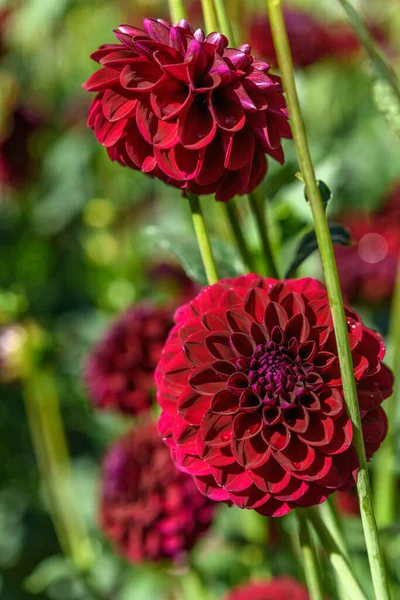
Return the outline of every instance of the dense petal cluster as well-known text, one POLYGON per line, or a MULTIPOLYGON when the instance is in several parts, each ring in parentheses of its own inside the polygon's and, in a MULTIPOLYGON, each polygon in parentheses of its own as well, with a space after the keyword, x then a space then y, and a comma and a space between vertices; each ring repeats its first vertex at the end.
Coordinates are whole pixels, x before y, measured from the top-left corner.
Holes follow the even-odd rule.
POLYGON ((351 213, 343 216, 342 221, 350 230, 355 244, 349 247, 337 246, 335 251, 343 294, 348 302, 363 301, 374 304, 390 299, 394 288, 398 261, 400 254, 400 184, 397 184, 388 197, 382 208, 370 214, 366 214, 360 211, 351 213))
MULTIPOLYGON (((353 55, 360 50, 360 44, 357 37, 347 24, 341 22, 323 23, 313 17, 310 13, 292 8, 286 8, 284 13, 287 32, 295 66, 299 68, 304 68, 325 59, 331 59, 340 60, 353 55)), ((257 14, 252 22, 250 36, 251 42, 256 52, 274 65, 278 64, 277 60, 270 23, 267 15, 261 15, 257 14)), ((381 41, 386 38, 378 28, 372 28, 371 32, 377 40, 381 41)))
POLYGON ((224 600, 309 600, 310 598, 306 588, 301 583, 290 577, 277 577, 267 581, 256 581, 243 584, 235 588, 224 597, 224 600))
MULTIPOLYGON (((200 490, 214 500, 220 500, 270 516, 281 516, 298 506, 308 506, 323 502, 330 493, 354 485, 358 462, 352 443, 352 424, 346 413, 332 319, 326 291, 322 284, 312 279, 277 281, 250 274, 232 280, 226 279, 206 288, 191 302, 179 309, 156 372, 158 401, 162 408, 158 430, 171 449, 172 457, 180 469, 193 475, 200 490)), ((381 362, 386 351, 381 336, 364 326, 356 313, 346 308, 346 313, 367 454, 369 459, 386 436, 387 422, 381 403, 392 392, 392 374, 381 362)))
POLYGON ((212 522, 215 505, 200 493, 191 478, 177 470, 171 459, 170 454, 157 433, 156 426, 152 424, 140 429, 133 430, 113 445, 109 450, 104 460, 101 497, 100 518, 102 528, 119 553, 131 562, 156 561, 163 559, 179 560, 186 551, 190 550, 212 522))
POLYGON ((290 137, 286 108, 279 77, 269 74, 270 65, 254 58, 248 45, 229 49, 227 37, 215 32, 205 36, 202 30, 195 31, 186 20, 181 20, 176 27, 161 20, 143 19, 143 29, 123 24, 114 32, 120 43, 103 45, 91 57, 103 66, 84 85, 86 90, 98 93, 90 109, 88 125, 93 128, 98 141, 107 147, 110 158, 130 167, 157 177, 170 184, 196 194, 216 193, 216 200, 227 201, 237 194, 244 194, 255 188, 265 176, 267 168, 266 153, 282 163, 284 159, 281 143, 281 137, 290 137))
POLYGON ((106 333, 93 350, 87 362, 84 376, 88 391, 95 408, 117 410, 123 413, 135 415, 150 408, 154 390, 154 372, 164 344, 173 323, 173 311, 144 305, 131 308, 117 320, 106 333))

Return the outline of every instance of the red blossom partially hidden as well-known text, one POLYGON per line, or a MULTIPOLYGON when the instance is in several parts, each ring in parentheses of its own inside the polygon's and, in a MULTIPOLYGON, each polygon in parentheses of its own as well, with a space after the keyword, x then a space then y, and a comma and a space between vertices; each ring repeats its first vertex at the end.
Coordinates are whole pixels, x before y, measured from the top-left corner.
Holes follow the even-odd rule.
POLYGON ((266 153, 280 162, 284 160, 280 138, 291 137, 286 108, 279 77, 269 74, 270 65, 253 57, 250 46, 245 44, 237 48, 230 48, 226 37, 216 32, 205 36, 202 30, 196 30, 184 19, 175 27, 162 20, 143 19, 143 29, 123 24, 114 32, 120 43, 103 45, 91 57, 103 66, 84 85, 85 90, 98 93, 90 109, 88 125, 93 128, 98 141, 107 147, 110 158, 132 168, 154 176, 176 187, 197 194, 215 193, 217 200, 227 201, 237 194, 244 194, 254 189, 263 179, 267 170, 266 153))
POLYGON ((400 183, 391 191, 382 208, 370 214, 360 211, 355 211, 342 217, 342 221, 350 230, 355 244, 349 247, 337 246, 335 250, 342 290, 347 301, 351 302, 362 301, 374 304, 390 299, 394 289, 398 262, 400 255, 400 183))
POLYGON ((178 471, 170 458, 170 454, 158 435, 155 424, 139 429, 133 430, 113 445, 106 454, 103 467, 100 516, 101 526, 105 533, 119 553, 132 563, 170 559, 178 562, 187 551, 191 549, 210 525, 212 521, 215 504, 204 497, 197 489, 192 478, 178 471))
MULTIPOLYGON (((232 280, 226 279, 206 288, 191 302, 179 309, 156 372, 158 401, 163 409, 158 428, 180 470, 193 475, 200 490, 209 497, 270 516, 281 516, 298 506, 310 506, 324 501, 334 491, 351 487, 355 483, 358 462, 352 442, 353 437, 352 424, 346 413, 332 319, 326 291, 321 283, 312 279, 278 281, 251 274, 232 280)), ((367 456, 372 457, 387 433, 387 420, 380 403, 392 393, 392 374, 382 362, 386 350, 381 336, 364 326, 356 313, 346 308, 346 313, 367 456)))
POLYGON ((132 415, 136 415, 150 408, 155 387, 154 378, 154 372, 164 344, 173 323, 173 310, 139 305, 129 310, 117 320, 98 343, 92 352, 87 362, 84 377, 91 400, 97 409, 115 410, 132 415))
MULTIPOLYGON (((284 12, 285 22, 293 58, 294 65, 299 68, 304 68, 325 59, 342 60, 347 60, 358 53, 361 47, 358 38, 347 24, 342 22, 325 23, 316 19, 309 13, 293 8, 286 8, 284 12)), ((256 14, 251 25, 250 39, 255 50, 264 58, 276 66, 277 60, 269 19, 266 14, 256 14)), ((377 41, 383 42, 387 39, 383 31, 377 26, 371 26, 371 32, 377 41)))
POLYGON ((292 578, 286 577, 277 577, 267 581, 260 580, 246 583, 239 586, 230 591, 224 598, 224 600, 311 600, 307 591, 304 585, 292 578))

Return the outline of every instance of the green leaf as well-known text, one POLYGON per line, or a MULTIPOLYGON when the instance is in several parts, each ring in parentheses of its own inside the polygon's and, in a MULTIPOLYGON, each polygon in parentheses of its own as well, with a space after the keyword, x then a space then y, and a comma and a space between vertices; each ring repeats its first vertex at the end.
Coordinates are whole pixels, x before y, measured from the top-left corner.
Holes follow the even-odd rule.
MULTIPOLYGON (((326 210, 328 205, 332 198, 332 193, 328 186, 321 180, 317 180, 317 184, 320 192, 321 198, 326 212, 326 210)), ((304 195, 307 202, 308 202, 308 200, 306 192, 306 188, 304 188, 304 195)), ((302 181, 304 180, 302 179, 298 178, 302 181)))
MULTIPOLYGON (((301 240, 297 249, 296 255, 287 271, 285 277, 288 278, 293 277, 297 269, 314 251, 318 249, 318 245, 315 230, 313 229, 305 234, 301 240)), ((339 224, 331 223, 329 226, 332 242, 335 244, 344 245, 351 245, 351 235, 348 229, 339 224)))
MULTIPOLYGON (((167 231, 155 226, 146 227, 145 234, 146 238, 161 250, 169 253, 175 256, 179 261, 189 278, 203 285, 207 285, 207 280, 200 254, 194 234, 192 238, 187 237, 182 233, 167 231)), ((211 243, 218 269, 221 278, 230 277, 236 277, 244 273, 244 265, 236 250, 233 246, 218 238, 211 236, 211 243)))
POLYGON ((72 578, 77 575, 72 565, 63 555, 55 555, 45 559, 40 563, 24 581, 24 586, 31 594, 40 594, 51 585, 62 580, 72 578))

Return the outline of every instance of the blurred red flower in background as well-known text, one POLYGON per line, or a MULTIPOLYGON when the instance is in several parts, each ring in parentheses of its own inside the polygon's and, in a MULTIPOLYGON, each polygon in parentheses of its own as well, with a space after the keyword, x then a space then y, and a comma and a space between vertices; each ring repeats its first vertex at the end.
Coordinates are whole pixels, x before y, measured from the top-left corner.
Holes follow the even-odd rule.
POLYGON ((360 211, 350 213, 342 216, 341 220, 350 230, 355 244, 349 247, 339 246, 335 247, 335 252, 343 294, 348 302, 363 301, 370 303, 379 303, 390 298, 393 292, 396 278, 397 266, 400 255, 400 184, 397 184, 391 191, 382 208, 370 214, 360 211))
POLYGON ((37 115, 23 106, 17 106, 8 117, 6 125, 3 132, 0 132, 0 193, 2 187, 18 187, 23 185, 34 175, 35 165, 32 155, 29 148, 32 134, 43 124, 43 120, 37 115))
POLYGON ((200 493, 191 478, 177 470, 170 457, 170 453, 159 437, 154 424, 132 431, 113 445, 108 451, 104 461, 103 470, 100 517, 102 529, 118 551, 131 562, 157 561, 165 558, 177 561, 182 558, 185 552, 190 550, 211 524, 215 505, 200 493))
POLYGON ((173 323, 173 309, 161 309, 150 306, 136 306, 125 313, 115 322, 98 343, 92 352, 87 362, 84 377, 90 397, 95 408, 116 410, 133 415, 138 414, 150 408, 155 387, 154 378, 154 371, 161 355, 161 351, 173 323))
MULTIPOLYGON (((231 280, 227 279, 206 288, 192 301, 179 309, 156 372, 157 399, 162 408, 159 429, 179 469, 193 475, 200 490, 210 498, 257 511, 266 516, 281 516, 298 506, 308 506, 323 502, 330 493, 354 485, 358 463, 352 443, 352 424, 346 413, 332 319, 326 291, 322 283, 312 279, 278 281, 251 274, 231 280)), ((346 308, 347 320, 368 459, 377 450, 387 431, 386 416, 380 404, 392 391, 392 374, 382 363, 385 347, 381 336, 364 326, 356 313, 346 308)))
MULTIPOLYGON (((338 60, 349 58, 360 50, 360 44, 357 37, 346 23, 339 22, 327 23, 321 22, 308 13, 292 8, 285 8, 284 13, 286 26, 295 67, 305 68, 321 60, 328 58, 338 60)), ((250 37, 252 45, 257 53, 275 66, 277 61, 270 24, 268 15, 264 14, 255 16, 251 25, 250 37)), ((375 25, 371 30, 377 40, 382 41, 386 39, 386 35, 375 25)))
POLYGON ((360 511, 357 493, 355 488, 335 493, 336 506, 339 513, 346 516, 353 515, 359 515, 360 511))
POLYGON ((224 600, 309 600, 309 595, 304 585, 290 577, 277 577, 267 581, 255 581, 246 583, 239 586, 230 591, 224 598, 224 600))
POLYGON ((161 20, 143 19, 143 29, 123 24, 114 32, 121 44, 108 44, 99 48, 91 57, 103 66, 84 85, 85 90, 98 93, 90 109, 88 125, 93 128, 98 141, 107 147, 110 158, 130 167, 157 177, 174 186, 198 194, 216 193, 216 200, 227 201, 237 194, 244 194, 254 189, 263 179, 267 170, 266 153, 280 162, 284 160, 280 139, 291 136, 286 108, 279 77, 269 74, 269 64, 254 58, 248 45, 229 49, 227 37, 215 32, 205 36, 201 30, 195 31, 185 19, 174 27, 161 20))

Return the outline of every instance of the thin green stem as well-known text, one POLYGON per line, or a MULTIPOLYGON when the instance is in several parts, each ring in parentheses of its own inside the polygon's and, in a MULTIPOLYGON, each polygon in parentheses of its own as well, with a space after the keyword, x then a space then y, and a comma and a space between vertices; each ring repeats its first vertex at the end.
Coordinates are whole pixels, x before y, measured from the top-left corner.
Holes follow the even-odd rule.
MULTIPOLYGON (((322 519, 333 538, 343 554, 350 563, 350 557, 348 549, 342 533, 341 524, 330 496, 330 498, 319 506, 319 511, 322 519)), ((337 589, 340 600, 351 600, 345 587, 339 577, 336 574, 337 585, 337 589)))
POLYGON ((302 551, 303 561, 307 584, 311 600, 324 600, 324 595, 321 577, 321 571, 318 562, 315 546, 312 540, 309 525, 304 515, 299 510, 297 513, 299 524, 299 534, 300 546, 302 551))
POLYGON ((360 585, 353 574, 351 567, 346 557, 337 544, 315 508, 308 509, 298 509, 299 513, 301 510, 307 519, 312 525, 315 530, 322 545, 338 577, 348 592, 349 596, 352 600, 366 600, 366 597, 360 585))
POLYGON ((205 27, 207 33, 213 32, 218 30, 217 18, 214 7, 213 0, 201 0, 201 2, 205 27))
MULTIPOLYGON (((387 436, 377 456, 374 473, 374 497, 377 522, 380 527, 387 527, 393 524, 396 517, 397 495, 396 458, 396 434, 397 408, 400 398, 400 377, 395 377, 393 395, 384 403, 389 425, 387 436)), ((399 260, 397 272, 395 291, 393 295, 389 331, 389 348, 390 352, 389 361, 394 373, 398 375, 400 367, 400 260, 399 260)))
POLYGON ((185 5, 184 0, 168 0, 169 9, 171 20, 173 24, 177 24, 181 19, 187 18, 187 13, 185 5))
POLYGON ((36 369, 27 375, 24 381, 24 398, 32 439, 41 477, 48 495, 51 516, 62 550, 78 570, 84 572, 90 568, 94 559, 94 550, 83 519, 76 502, 76 494, 73 488, 71 470, 66 439, 53 374, 47 370, 36 369))
POLYGON ((279 275, 272 252, 269 240, 267 225, 265 217, 264 208, 257 197, 255 191, 248 194, 250 206, 254 215, 258 229, 262 248, 265 270, 264 275, 279 279, 279 275))
POLYGON ((189 202, 191 210, 194 227, 202 259, 208 282, 210 284, 216 283, 219 278, 211 246, 202 211, 199 198, 193 194, 188 194, 189 202))
POLYGON ((230 46, 235 46, 235 37, 231 22, 229 16, 225 0, 214 0, 214 4, 216 12, 221 33, 227 36, 230 44, 230 46))
POLYGON ((242 230, 237 211, 237 208, 234 204, 232 199, 230 202, 223 205, 230 224, 231 229, 244 264, 248 271, 252 272, 256 272, 254 261, 251 251, 249 249, 242 230))
POLYGON ((311 209, 326 282, 331 309, 337 345, 344 393, 347 409, 353 425, 353 442, 359 461, 359 469, 357 483, 362 521, 375 593, 378 600, 387 600, 389 596, 389 587, 375 519, 362 430, 361 421, 346 320, 333 247, 325 211, 316 180, 295 84, 293 63, 284 20, 281 0, 267 0, 272 31, 288 105, 293 135, 311 209))

